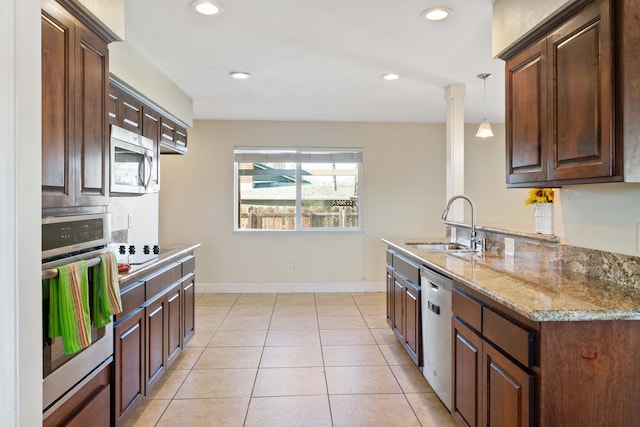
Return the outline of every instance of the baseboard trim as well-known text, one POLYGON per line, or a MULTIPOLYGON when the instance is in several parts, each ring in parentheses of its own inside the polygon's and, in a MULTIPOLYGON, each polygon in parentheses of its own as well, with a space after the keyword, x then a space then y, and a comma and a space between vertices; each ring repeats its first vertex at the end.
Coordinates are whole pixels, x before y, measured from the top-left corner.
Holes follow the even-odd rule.
POLYGON ((386 292, 386 283, 365 282, 353 283, 231 283, 227 284, 221 283, 206 283, 196 282, 196 293, 324 293, 375 292, 386 292))

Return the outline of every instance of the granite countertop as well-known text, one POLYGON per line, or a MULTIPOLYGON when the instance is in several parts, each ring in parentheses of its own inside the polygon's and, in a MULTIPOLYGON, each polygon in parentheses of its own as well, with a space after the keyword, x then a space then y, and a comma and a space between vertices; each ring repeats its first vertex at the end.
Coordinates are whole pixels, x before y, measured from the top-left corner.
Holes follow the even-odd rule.
POLYGON ((131 265, 131 269, 126 273, 119 274, 119 281, 122 289, 123 284, 128 284, 143 277, 151 271, 157 268, 178 260, 202 245, 200 243, 190 244, 182 243, 184 244, 172 244, 162 245, 162 248, 167 250, 153 260, 143 264, 131 265))
POLYGON ((417 258, 426 266, 443 273, 501 304, 534 321, 635 320, 640 319, 640 291, 600 279, 596 279, 549 264, 540 263, 529 259, 478 252, 439 252, 418 250, 403 243, 413 241, 435 241, 443 239, 385 239, 381 240, 394 249, 417 258))

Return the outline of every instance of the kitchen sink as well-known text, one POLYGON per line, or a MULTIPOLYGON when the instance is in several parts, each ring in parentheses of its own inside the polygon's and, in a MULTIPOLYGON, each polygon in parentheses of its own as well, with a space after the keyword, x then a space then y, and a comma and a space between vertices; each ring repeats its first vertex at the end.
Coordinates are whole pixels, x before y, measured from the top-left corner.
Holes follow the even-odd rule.
POLYGON ((461 251, 470 250, 470 247, 457 243, 431 242, 407 242, 404 244, 418 250, 429 251, 461 251))

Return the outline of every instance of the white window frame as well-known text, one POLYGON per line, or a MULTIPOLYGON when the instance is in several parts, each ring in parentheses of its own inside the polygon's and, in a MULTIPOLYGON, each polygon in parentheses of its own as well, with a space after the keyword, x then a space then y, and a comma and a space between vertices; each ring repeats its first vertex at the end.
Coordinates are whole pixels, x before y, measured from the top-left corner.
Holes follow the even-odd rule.
POLYGON ((267 147, 235 147, 234 152, 234 208, 233 231, 243 233, 350 233, 362 231, 363 212, 362 203, 363 197, 362 180, 364 160, 364 150, 360 148, 315 148, 305 147, 297 148, 287 147, 283 148, 267 147), (295 229, 262 229, 240 228, 238 223, 239 213, 239 163, 250 163, 253 162, 261 162, 270 163, 279 162, 296 163, 296 174, 295 229), (330 163, 332 159, 337 163, 344 162, 358 163, 358 172, 357 176, 358 188, 358 227, 301 227, 302 221, 302 163, 330 163))

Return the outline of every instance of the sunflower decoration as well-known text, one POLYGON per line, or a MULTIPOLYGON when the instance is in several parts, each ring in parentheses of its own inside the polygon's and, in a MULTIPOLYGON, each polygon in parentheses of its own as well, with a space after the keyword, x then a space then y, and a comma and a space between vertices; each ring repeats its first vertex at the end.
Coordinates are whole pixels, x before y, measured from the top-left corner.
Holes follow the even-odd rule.
POLYGON ((537 203, 553 203, 554 197, 554 193, 553 189, 547 188, 534 188, 529 190, 528 196, 525 200, 525 205, 529 205, 537 203))

